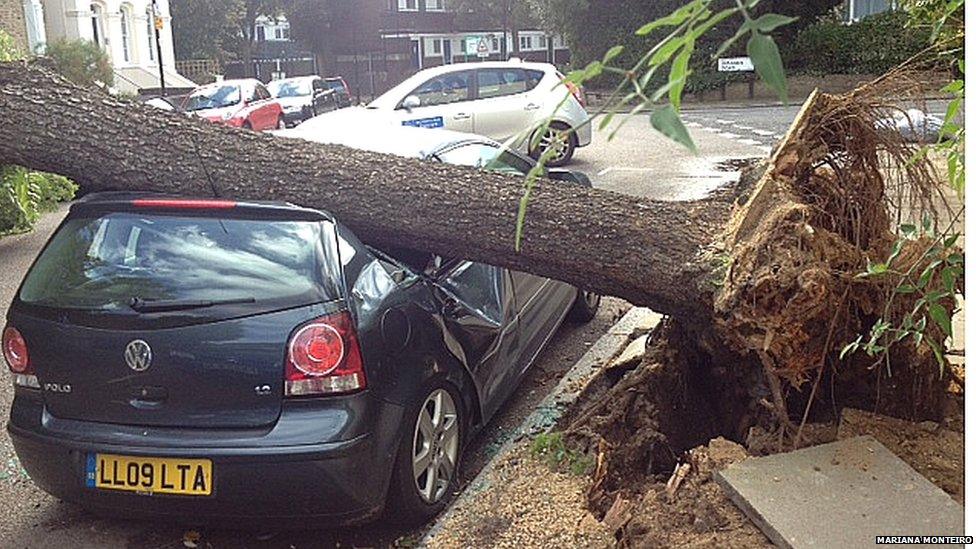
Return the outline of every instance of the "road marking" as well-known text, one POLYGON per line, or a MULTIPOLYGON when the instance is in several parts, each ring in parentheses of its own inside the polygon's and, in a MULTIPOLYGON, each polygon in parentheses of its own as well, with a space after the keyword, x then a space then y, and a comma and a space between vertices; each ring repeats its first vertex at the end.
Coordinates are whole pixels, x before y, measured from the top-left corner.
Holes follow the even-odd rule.
POLYGON ((729 139, 737 139, 741 137, 737 134, 729 132, 723 132, 718 135, 729 139))
POLYGON ((685 124, 685 126, 691 128, 700 128, 701 126, 702 125, 697 122, 690 121, 685 124))
POLYGON ((759 146, 758 148, 763 151, 768 155, 772 153, 773 148, 770 146, 759 146))
POLYGON ((714 121, 719 124, 728 125, 733 124, 733 121, 722 119, 715 119, 714 121))
POLYGON ((743 138, 735 140, 739 143, 747 145, 762 145, 762 142, 760 141, 755 140, 747 138, 743 138))
POLYGON ((709 127, 703 127, 702 129, 705 131, 712 133, 717 133, 722 131, 721 129, 709 127))
POLYGON ((754 133, 761 136, 773 136, 775 132, 759 129, 752 129, 753 133, 754 133))
POLYGON ((748 126, 737 124, 732 124, 732 127, 736 129, 748 131, 752 131, 754 129, 750 126, 748 126))

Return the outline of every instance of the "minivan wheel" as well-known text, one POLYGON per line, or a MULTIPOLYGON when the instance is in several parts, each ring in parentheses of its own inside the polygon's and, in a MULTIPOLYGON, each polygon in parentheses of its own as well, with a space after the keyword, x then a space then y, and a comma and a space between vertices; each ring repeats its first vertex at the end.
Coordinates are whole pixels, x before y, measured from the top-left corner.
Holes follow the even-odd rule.
POLYGON ((566 317, 571 321, 577 323, 586 323, 594 318, 599 308, 602 297, 598 294, 578 289, 577 296, 566 317))
POLYGON ((533 158, 538 159, 544 151, 551 147, 556 147, 556 155, 547 162, 547 166, 556 167, 564 166, 569 163, 573 156, 577 147, 577 142, 575 134, 571 132, 563 139, 559 139, 559 134, 571 128, 562 123, 555 122, 545 129, 537 147, 533 150, 529 152, 533 158))
POLYGON ((413 406, 404 419, 391 488, 388 510, 392 518, 405 524, 415 525, 428 521, 443 510, 456 484, 462 448, 463 418, 462 402, 456 389, 447 380, 439 379, 431 383, 422 393, 424 397, 413 406))
POLYGON ((287 125, 283 117, 279 117, 276 125, 276 129, 278 130, 282 130, 287 129, 287 125))

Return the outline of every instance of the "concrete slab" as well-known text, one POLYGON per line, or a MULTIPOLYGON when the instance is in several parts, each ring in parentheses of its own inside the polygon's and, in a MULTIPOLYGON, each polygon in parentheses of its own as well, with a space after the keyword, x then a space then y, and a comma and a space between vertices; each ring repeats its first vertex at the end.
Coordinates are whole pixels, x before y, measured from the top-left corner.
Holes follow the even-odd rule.
POLYGON ((776 545, 783 548, 817 547, 876 547, 876 536, 962 536, 964 531, 963 508, 871 436, 862 436, 787 453, 745 460, 716 473, 715 480, 724 488, 731 498, 776 545))

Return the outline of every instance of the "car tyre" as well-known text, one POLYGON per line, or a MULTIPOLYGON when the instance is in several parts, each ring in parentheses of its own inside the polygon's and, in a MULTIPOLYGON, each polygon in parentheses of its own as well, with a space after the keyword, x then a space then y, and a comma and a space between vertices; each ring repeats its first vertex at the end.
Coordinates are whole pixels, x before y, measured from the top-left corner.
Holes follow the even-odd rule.
MULTIPOLYGON (((567 140, 561 144, 560 149, 555 157, 549 160, 546 165, 550 167, 561 167, 566 165, 571 161, 578 146, 578 142, 575 132, 570 132, 567 140)), ((564 131, 572 129, 567 124, 560 122, 552 122, 546 130, 540 141, 538 146, 529 152, 534 159, 539 159, 542 154, 551 143, 555 142, 558 133, 564 131)))
POLYGON ((251 123, 249 121, 245 121, 242 125, 242 129, 249 130, 253 130, 251 123))
POLYGON ((456 489, 462 451, 465 420, 462 400, 456 387, 441 376, 429 382, 421 393, 422 397, 407 410, 401 428, 400 442, 392 476, 387 511, 390 519, 403 525, 418 525, 427 522, 443 510, 456 489))
POLYGON ((283 130, 288 128, 287 124, 285 121, 284 117, 280 116, 279 115, 276 125, 276 129, 279 130, 283 130))
POLYGON ((598 311, 602 298, 599 294, 582 290, 578 290, 577 295, 566 317, 572 322, 581 324, 588 322, 593 319, 598 311))

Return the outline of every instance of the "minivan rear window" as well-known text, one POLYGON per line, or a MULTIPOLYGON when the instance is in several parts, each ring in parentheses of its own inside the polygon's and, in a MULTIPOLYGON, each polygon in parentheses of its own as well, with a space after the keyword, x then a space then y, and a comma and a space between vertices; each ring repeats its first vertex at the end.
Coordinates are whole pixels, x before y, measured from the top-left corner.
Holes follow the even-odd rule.
POLYGON ((25 279, 19 295, 20 301, 31 305, 60 308, 107 311, 128 309, 135 299, 146 301, 164 301, 251 302, 257 306, 294 306, 337 297, 338 293, 325 265, 321 222, 252 220, 117 212, 97 217, 74 217, 67 220, 39 257, 25 279))

